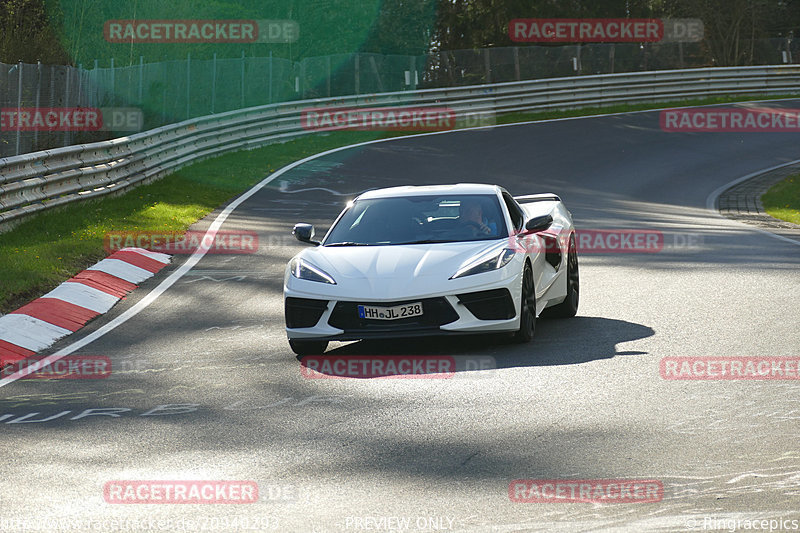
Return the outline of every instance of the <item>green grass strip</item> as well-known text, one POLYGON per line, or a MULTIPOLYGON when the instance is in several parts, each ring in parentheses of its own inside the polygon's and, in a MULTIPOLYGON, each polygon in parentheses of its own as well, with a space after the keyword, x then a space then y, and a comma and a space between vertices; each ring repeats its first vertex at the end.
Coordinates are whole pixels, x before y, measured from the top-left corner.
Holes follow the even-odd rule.
POLYGON ((800 174, 795 174, 788 177, 784 180, 774 185, 761 197, 762 203, 767 213, 772 217, 797 224, 800 224, 800 174))

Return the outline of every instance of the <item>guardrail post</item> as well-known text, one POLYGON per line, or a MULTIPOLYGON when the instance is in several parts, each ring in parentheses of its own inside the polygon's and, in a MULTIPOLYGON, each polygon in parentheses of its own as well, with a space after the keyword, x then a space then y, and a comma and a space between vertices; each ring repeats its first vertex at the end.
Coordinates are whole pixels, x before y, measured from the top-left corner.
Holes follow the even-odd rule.
POLYGON ((441 60, 448 77, 450 80, 450 84, 454 86, 456 85, 454 73, 451 68, 447 53, 445 50, 440 53, 441 60))
POLYGON ((302 99, 306 98, 305 97, 306 88, 305 75, 306 75, 305 68, 305 62, 301 61, 300 64, 300 70, 299 75, 297 79, 298 83, 296 88, 302 99))
MULTIPOLYGON (((98 59, 94 59, 93 64, 93 72, 92 70, 93 77, 95 96, 95 100, 99 105, 100 97, 100 85, 98 82, 98 59)), ((51 98, 52 96, 52 88, 51 90, 51 98)), ((52 75, 52 69, 51 72, 52 75)))
POLYGON ((162 116, 161 120, 162 124, 166 122, 166 95, 168 87, 166 77, 166 68, 161 68, 162 80, 161 89, 162 95, 162 116))
POLYGON ((190 80, 190 58, 191 54, 189 51, 187 54, 186 71, 187 75, 186 82, 186 119, 190 118, 190 89, 191 85, 190 80))
POLYGON ((22 104, 21 100, 22 96, 22 86, 23 64, 21 60, 17 64, 18 76, 18 83, 17 106, 17 114, 16 121, 17 119, 16 138, 16 146, 15 155, 20 155, 20 117, 22 104))
POLYGON ((610 47, 609 55, 610 65, 610 73, 614 74, 615 70, 615 44, 611 42, 610 47))
POLYGON ((110 105, 116 105, 115 77, 115 61, 112 56, 110 64, 111 72, 111 95, 112 101, 110 105))
POLYGON ((513 55, 515 71, 516 81, 520 81, 521 77, 519 59, 519 47, 513 47, 513 55))
MULTIPOLYGON (((35 105, 37 109, 40 107, 41 79, 41 61, 37 60, 37 79, 36 90, 35 105)), ((33 149, 36 150, 38 146, 38 129, 34 129, 34 144, 33 149)))
POLYGON ((355 95, 360 95, 360 57, 357 52, 355 55, 355 69, 354 67, 355 73, 355 95))
POLYGON ((378 92, 384 92, 383 84, 382 83, 381 74, 378 68, 377 63, 373 55, 370 55, 369 58, 375 74, 378 87, 378 92))
POLYGON ((486 73, 486 83, 491 83, 491 77, 492 79, 491 73, 490 52, 490 48, 484 48, 484 61, 486 73))
POLYGON ((213 55, 212 66, 212 84, 211 107, 211 114, 215 114, 215 106, 216 84, 216 72, 217 56, 216 51, 213 55))
POLYGON ((82 106, 82 100, 83 92, 82 94, 83 84, 83 72, 82 63, 79 63, 77 69, 76 73, 78 78, 78 85, 76 101, 76 106, 82 106))
POLYGON ((54 103, 55 93, 55 66, 51 64, 50 69, 50 93, 49 91, 50 99, 50 107, 52 107, 54 103))
MULTIPOLYGON (((65 65, 65 86, 64 107, 69 107, 70 86, 71 71, 71 67, 65 65)), ((65 128, 64 135, 64 142, 63 146, 69 146, 70 140, 69 130, 65 128)))
POLYGON ((140 55, 139 68, 139 76, 138 95, 138 99, 140 106, 143 104, 143 56, 140 55))

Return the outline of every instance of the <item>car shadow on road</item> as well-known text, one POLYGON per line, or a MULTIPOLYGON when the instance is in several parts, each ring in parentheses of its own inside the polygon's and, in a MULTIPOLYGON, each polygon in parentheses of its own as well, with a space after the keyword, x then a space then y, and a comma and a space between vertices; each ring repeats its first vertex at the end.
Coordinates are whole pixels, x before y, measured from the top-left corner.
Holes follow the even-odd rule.
POLYGON ((618 344, 645 338, 656 334, 653 329, 645 325, 610 318, 578 316, 570 319, 562 320, 538 319, 535 339, 531 343, 516 344, 506 335, 464 335, 385 340, 365 340, 332 347, 326 352, 326 356, 431 356, 438 355, 455 357, 457 371, 479 371, 488 367, 468 363, 472 360, 485 360, 492 357, 495 368, 565 365, 577 364, 620 356, 644 355, 648 352, 617 350, 618 344))

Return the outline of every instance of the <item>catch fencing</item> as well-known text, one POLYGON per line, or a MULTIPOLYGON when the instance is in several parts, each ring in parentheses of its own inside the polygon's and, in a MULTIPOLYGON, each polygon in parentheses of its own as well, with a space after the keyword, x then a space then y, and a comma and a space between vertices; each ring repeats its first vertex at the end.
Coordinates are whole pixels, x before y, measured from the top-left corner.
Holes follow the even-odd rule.
POLYGON ((72 202, 118 192, 162 177, 187 164, 230 151, 249 149, 314 133, 302 125, 301 113, 311 108, 349 109, 384 106, 403 106, 449 108, 456 117, 500 115, 504 113, 671 100, 722 95, 783 94, 800 94, 800 66, 710 68, 584 76, 450 88, 401 91, 335 98, 315 99, 265 105, 199 117, 113 140, 83 144, 0 159, 0 231, 6 230, 29 215, 72 202))
MULTIPOLYGON (((276 57, 219 57, 215 54, 153 63, 141 57, 125 65, 109 60, 96 60, 90 65, 74 67, 19 63, 15 65, 0 64, 0 107, 12 111, 19 108, 70 108, 137 109, 142 116, 135 129, 123 129, 112 124, 102 130, 32 131, 6 126, 0 128, 0 157, 109 139, 198 117, 257 106, 308 99, 489 84, 518 81, 614 73, 695 68, 714 66, 714 58, 703 41, 697 42, 623 43, 586 43, 579 45, 534 45, 434 52, 422 55, 386 55, 367 53, 341 54, 306 58, 296 62, 276 57)), ((752 52, 751 62, 758 65, 792 63, 800 54, 797 40, 763 39, 741 45, 752 52)))

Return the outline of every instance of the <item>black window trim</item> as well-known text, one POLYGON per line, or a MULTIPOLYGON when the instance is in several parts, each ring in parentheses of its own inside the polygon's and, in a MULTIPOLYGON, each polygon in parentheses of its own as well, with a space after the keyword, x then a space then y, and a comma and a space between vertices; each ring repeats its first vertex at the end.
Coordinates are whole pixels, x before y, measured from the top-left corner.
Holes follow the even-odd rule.
POLYGON ((517 203, 508 192, 503 192, 502 195, 507 207, 511 221, 515 229, 519 231, 522 230, 525 217, 524 213, 517 203), (518 215, 518 221, 515 221, 514 214, 518 215))

